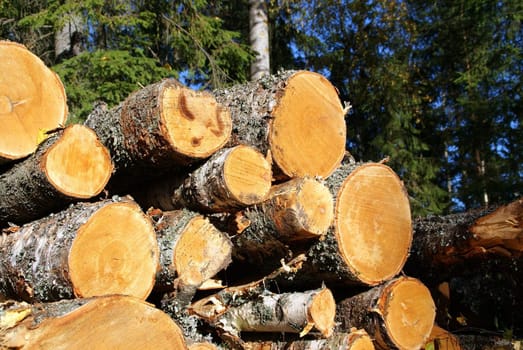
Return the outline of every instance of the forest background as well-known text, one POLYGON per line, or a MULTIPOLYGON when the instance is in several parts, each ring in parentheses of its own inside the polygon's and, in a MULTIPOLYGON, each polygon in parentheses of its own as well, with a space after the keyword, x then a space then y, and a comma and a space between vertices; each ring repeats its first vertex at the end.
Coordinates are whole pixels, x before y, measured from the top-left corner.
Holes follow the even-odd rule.
POLYGON ((233 0, 229 1, 109 0, 0 0, 0 38, 22 43, 59 74, 66 88, 71 122, 82 122, 92 109, 94 101, 102 100, 113 107, 135 90, 166 77, 174 77, 194 89, 213 89, 251 80, 251 66, 258 54, 249 35, 249 20, 266 24, 269 46, 271 74, 283 69, 307 69, 324 74, 339 90, 341 100, 352 105, 347 121, 347 149, 357 160, 368 161, 390 157, 389 165, 400 175, 408 190, 414 215, 445 214, 493 204, 507 203, 523 195, 523 104, 522 100, 523 38, 523 1, 441 0, 428 1, 406 0, 233 0))

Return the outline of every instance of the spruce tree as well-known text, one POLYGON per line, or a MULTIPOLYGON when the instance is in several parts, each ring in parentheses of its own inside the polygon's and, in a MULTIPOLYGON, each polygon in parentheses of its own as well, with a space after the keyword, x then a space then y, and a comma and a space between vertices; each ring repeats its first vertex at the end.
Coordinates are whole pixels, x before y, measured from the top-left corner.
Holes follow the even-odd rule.
POLYGON ((1 37, 21 42, 40 57, 60 75, 66 88, 72 120, 82 120, 92 108, 94 100, 102 100, 112 106, 140 87, 167 77, 174 77, 195 88, 215 87, 248 80, 248 69, 252 55, 247 45, 239 42, 239 33, 222 28, 223 21, 212 14, 208 1, 143 1, 139 0, 119 1, 88 0, 80 2, 72 0, 28 1, 18 0, 11 2, 2 2, 0 8, 2 20, 0 30, 1 37), (73 20, 79 22, 82 51, 79 55, 55 56, 54 36, 73 20))

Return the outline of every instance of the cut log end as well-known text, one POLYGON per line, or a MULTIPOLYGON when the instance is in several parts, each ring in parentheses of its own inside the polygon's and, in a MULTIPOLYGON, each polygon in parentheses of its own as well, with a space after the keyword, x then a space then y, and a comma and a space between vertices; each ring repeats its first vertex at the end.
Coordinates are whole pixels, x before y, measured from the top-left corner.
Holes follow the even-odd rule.
POLYGON ((218 349, 214 344, 206 342, 202 342, 198 343, 195 343, 188 346, 188 350, 214 350, 218 349))
POLYGON ((47 152, 45 156, 45 161, 44 170, 51 184, 59 191, 68 196, 76 198, 90 198, 100 193, 108 182, 113 170, 113 166, 109 152, 100 142, 97 137, 95 132, 85 126, 77 124, 67 128, 61 138, 56 141, 47 152))
POLYGON ((303 215, 300 217, 304 220, 301 224, 301 229, 296 231, 302 235, 320 236, 326 233, 332 222, 334 214, 333 209, 334 204, 331 192, 329 191, 327 187, 319 182, 309 178, 305 178, 302 185, 301 189, 298 194, 297 199, 298 206, 303 215))
POLYGON ((273 111, 271 129, 269 140, 272 157, 282 172, 289 177, 297 177, 306 175, 328 177, 340 164, 345 152, 346 132, 343 109, 336 90, 329 81, 319 74, 306 71, 300 71, 289 78, 282 97, 273 111))
POLYGON ((232 126, 231 116, 228 110, 220 105, 211 94, 192 90, 177 84, 169 84, 162 94, 162 115, 173 149, 186 156, 193 158, 207 158, 219 149, 223 147, 230 137, 232 126))
POLYGON ((347 265, 352 272, 360 281, 369 285, 376 285, 393 277, 402 269, 408 256, 408 252, 412 242, 412 228, 410 207, 407 195, 400 179, 390 168, 382 164, 374 163, 368 163, 359 167, 346 178, 341 187, 336 198, 335 216, 335 233, 340 246, 341 254, 347 265))
POLYGON ((116 349, 120 348, 131 349, 187 349, 181 328, 166 314, 141 300, 126 296, 108 296, 94 299, 62 316, 48 318, 37 326, 29 324, 25 327, 22 326, 14 329, 19 332, 14 334, 8 339, 12 345, 17 345, 26 349, 88 349, 93 348, 116 349))
POLYGON ((375 348, 372 340, 370 336, 363 330, 355 330, 349 334, 349 339, 350 337, 349 343, 346 349, 349 350, 374 350, 375 348))
POLYGON ((314 297, 309 308, 309 323, 314 324, 315 328, 325 337, 328 337, 332 335, 334 328, 335 322, 336 304, 332 293, 328 288, 324 288, 314 296, 314 297))
POLYGON ((234 148, 226 159, 223 169, 223 175, 227 189, 231 196, 238 202, 246 206, 258 203, 264 200, 270 190, 272 177, 271 167, 262 154, 251 147, 241 145, 234 148))
POLYGON ((211 278, 222 269, 227 266, 230 261, 232 247, 232 243, 203 216, 198 215, 189 221, 183 233, 179 239, 173 252, 173 261, 180 280, 184 285, 200 286, 205 281, 211 278))
POLYGON ((140 299, 146 299, 153 287, 159 262, 159 255, 158 246, 154 229, 150 221, 136 204, 129 202, 122 202, 107 205, 95 212, 79 230, 77 236, 73 242, 69 255, 69 273, 76 297, 87 297, 111 294, 122 294, 134 296, 140 299))
POLYGON ((65 124, 67 116, 67 108, 65 90, 58 76, 52 71, 35 55, 20 44, 7 41, 0 41, 0 60, 2 64, 0 68, 2 79, 0 83, 0 117, 2 121, 2 127, 0 131, 0 163, 22 158, 34 152, 46 131, 54 129, 65 124))
POLYGON ((384 322, 387 333, 391 341, 400 349, 420 349, 426 342, 429 337, 432 330, 435 317, 435 304, 427 287, 417 279, 405 277, 406 278, 399 278, 388 286, 386 291, 383 293, 378 306, 384 318, 384 322))

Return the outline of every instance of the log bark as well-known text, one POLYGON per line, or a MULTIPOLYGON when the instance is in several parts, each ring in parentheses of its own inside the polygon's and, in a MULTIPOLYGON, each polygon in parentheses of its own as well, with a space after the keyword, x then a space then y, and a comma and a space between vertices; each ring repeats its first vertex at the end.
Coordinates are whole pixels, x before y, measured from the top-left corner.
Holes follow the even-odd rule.
POLYGON ((27 224, 21 227, 15 232, 1 237, 0 248, 0 293, 11 298, 29 301, 52 301, 77 297, 88 297, 109 294, 126 294, 142 299, 146 299, 153 287, 158 266, 158 246, 153 226, 150 220, 132 200, 118 198, 93 203, 78 203, 61 212, 27 224))
POLYGON ((364 330, 355 330, 348 333, 336 333, 325 339, 317 339, 286 341, 274 341, 248 342, 244 348, 248 350, 335 350, 374 350, 374 346, 372 340, 364 330))
POLYGON ((24 303, 7 302, 0 305, 0 347, 4 349, 103 349, 171 349, 175 350, 187 348, 181 330, 169 316, 149 304, 129 296, 114 295, 87 299, 64 300, 53 303, 31 305, 24 303))
POLYGON ((248 146, 240 145, 235 147, 222 149, 218 151, 203 164, 188 175, 183 177, 175 175, 158 183, 135 195, 137 199, 143 206, 159 208, 165 210, 172 210, 185 208, 201 212, 210 212, 233 211, 263 201, 269 192, 271 185, 271 169, 269 164, 258 151, 248 146))
MULTIPOLYGON (((279 266, 280 259, 288 256, 289 246, 295 247, 302 242, 317 239, 326 233, 333 221, 333 198, 328 188, 320 181, 308 177, 292 179, 281 184, 272 186, 267 199, 261 203, 247 208, 233 216, 233 222, 237 223, 236 228, 232 230, 234 247, 233 252, 235 259, 259 265, 264 264, 265 268, 279 266)), ((299 253, 296 250, 293 254, 299 253)))
POLYGON ((472 335, 458 335, 457 337, 460 343, 461 349, 484 350, 511 350, 520 349, 521 345, 521 341, 515 340, 512 341, 498 336, 489 336, 474 334, 472 335))
POLYGON ((399 277, 352 297, 342 300, 337 304, 336 321, 338 322, 340 331, 347 331, 353 327, 365 329, 370 336, 374 338, 376 347, 386 349, 392 348, 417 350, 427 342, 435 319, 435 306, 429 290, 419 280, 408 277, 399 277))
POLYGON ((469 326, 495 331, 501 328, 512 329, 516 332, 520 331, 523 318, 520 312, 523 298, 523 293, 520 286, 523 282, 521 253, 523 200, 519 199, 505 206, 485 208, 444 216, 431 216, 414 220, 414 238, 411 256, 405 266, 406 273, 421 280, 432 290, 438 305, 437 322, 448 330, 462 329, 464 323, 469 326), (447 286, 447 293, 439 293, 440 286, 447 286))
POLYGON ((129 96, 118 106, 110 110, 104 105, 98 105, 88 117, 85 123, 96 131, 102 141, 109 149, 119 172, 124 173, 132 173, 144 168, 154 168, 158 169, 184 166, 207 158, 223 146, 230 137, 231 127, 231 118, 228 110, 224 108, 208 93, 194 91, 182 85, 173 79, 165 79, 137 91, 129 96))
POLYGON ((40 59, 21 44, 7 41, 0 41, 0 60, 2 64, 0 68, 0 114, 2 121, 2 127, 0 131, 0 164, 25 157, 34 152, 41 141, 41 135, 45 132, 65 125, 68 112, 64 87, 57 74, 50 70, 40 59))
POLYGON ((156 276, 155 291, 166 292, 175 292, 183 304, 188 305, 192 298, 195 291, 202 283, 216 275, 219 271, 227 267, 231 260, 232 244, 228 236, 218 230, 202 215, 186 210, 178 210, 153 215, 160 253, 160 269, 156 276))
POLYGON ((237 306, 233 306, 218 318, 214 325, 227 332, 238 335, 241 331, 254 332, 283 332, 305 334, 314 329, 320 332, 322 336, 329 337, 332 333, 334 325, 335 301, 329 289, 324 288, 312 291, 278 294, 267 291, 254 299, 237 306))
POLYGON ((100 142, 93 130, 81 125, 73 125, 56 132, 38 147, 36 152, 0 175, 0 223, 11 222, 20 224, 43 217, 53 211, 62 209, 68 204, 74 201, 91 198, 97 195, 104 189, 112 174, 113 168, 109 152, 100 142))
POLYGON ((330 287, 356 285, 375 286, 396 276, 405 264, 412 239, 410 206, 406 192, 400 179, 392 169, 382 163, 346 163, 338 169, 326 180, 326 184, 334 195, 335 204, 333 224, 326 234, 309 248, 306 254, 307 260, 303 267, 292 280, 279 282, 286 284, 317 286, 323 281, 330 287))
POLYGON ((518 258, 523 251, 523 197, 511 203, 497 208, 487 208, 443 216, 431 216, 414 220, 414 237, 411 257, 408 266, 415 270, 421 267, 447 269, 450 265, 457 264, 473 257, 496 255, 518 258))
MULTIPOLYGON (((334 321, 336 305, 331 291, 325 288, 300 292, 278 294, 265 290, 261 294, 251 295, 247 299, 237 298, 226 305, 217 315, 207 318, 202 314, 197 315, 218 330, 216 331, 224 341, 234 348, 246 348, 245 343, 240 337, 240 332, 261 332, 292 333, 304 336, 312 331, 317 332, 323 337, 331 337, 334 327, 334 321)), ((214 301, 219 303, 218 298, 214 301)))
POLYGON ((233 122, 232 136, 229 146, 241 143, 256 147, 262 154, 272 157, 275 173, 280 177, 329 176, 340 164, 345 151, 346 131, 343 109, 336 90, 329 81, 319 74, 306 71, 287 71, 274 75, 268 75, 256 81, 221 90, 214 91, 217 101, 230 109, 233 122))

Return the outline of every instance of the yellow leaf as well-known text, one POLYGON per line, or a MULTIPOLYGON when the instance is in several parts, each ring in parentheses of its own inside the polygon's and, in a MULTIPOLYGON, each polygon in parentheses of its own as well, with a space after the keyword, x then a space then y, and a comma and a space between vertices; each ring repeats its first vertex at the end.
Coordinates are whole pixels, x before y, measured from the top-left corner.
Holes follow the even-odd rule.
POLYGON ((457 322, 461 325, 464 326, 468 325, 467 324, 467 320, 466 317, 461 314, 459 315, 461 316, 456 317, 457 322))
POLYGON ((29 305, 25 303, 21 303, 19 308, 15 309, 7 310, 3 310, 0 319, 0 328, 5 329, 13 327, 21 321, 32 313, 32 311, 29 305))
POLYGON ((49 134, 46 132, 49 130, 43 129, 39 129, 38 132, 36 141, 37 145, 38 145, 44 141, 49 137, 49 134))
POLYGON ((435 345, 433 341, 430 342, 425 345, 425 350, 433 350, 435 349, 435 345))

